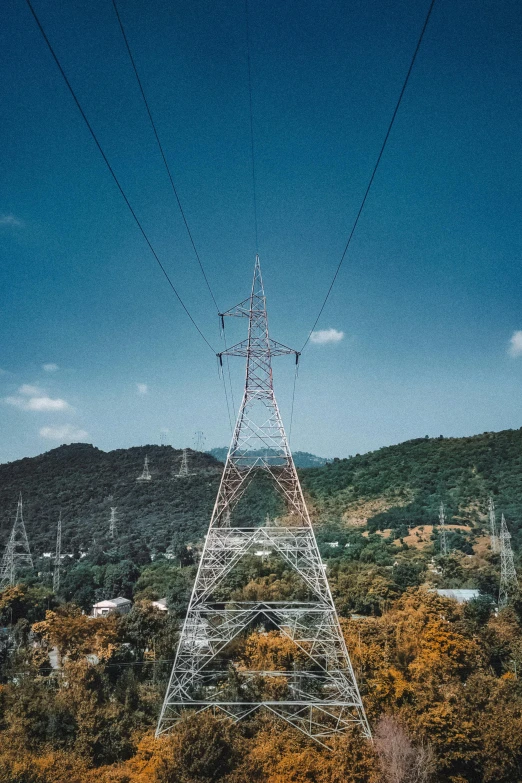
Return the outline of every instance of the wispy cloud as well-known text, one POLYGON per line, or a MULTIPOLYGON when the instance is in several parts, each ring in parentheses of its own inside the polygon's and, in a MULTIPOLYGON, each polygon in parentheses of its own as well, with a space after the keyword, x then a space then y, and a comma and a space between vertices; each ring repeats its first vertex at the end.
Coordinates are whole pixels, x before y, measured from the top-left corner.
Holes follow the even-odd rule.
POLYGON ((43 390, 36 386, 28 384, 24 384, 18 388, 18 396, 8 396, 3 399, 4 403, 23 410, 32 411, 59 411, 72 410, 71 406, 63 399, 49 397, 43 390))
POLYGON ((12 214, 8 214, 2 213, 0 216, 0 225, 3 226, 20 227, 24 225, 22 220, 21 220, 12 214))
POLYGON ((9 405, 28 411, 70 411, 71 407, 66 401, 60 398, 51 398, 46 396, 25 398, 23 397, 9 396, 4 398, 4 402, 9 405))
POLYGON ((50 373, 51 373, 55 372, 59 370, 59 366, 55 363, 43 363, 42 368, 45 372, 50 373))
POLYGON ((142 383, 137 383, 136 385, 137 389, 137 393, 140 395, 146 395, 148 392, 148 384, 142 383))
POLYGON ((59 426, 50 426, 42 427, 39 431, 40 436, 47 439, 64 442, 79 441, 85 440, 88 436, 88 432, 69 424, 59 426))
POLYGON ((517 357, 522 355, 522 330, 516 330, 513 334, 509 342, 508 353, 513 357, 517 357))
POLYGON ((45 393, 41 388, 35 385, 24 384, 18 389, 18 393, 24 395, 29 396, 44 395, 45 393))
POLYGON ((344 331, 339 331, 331 327, 330 329, 314 331, 311 334, 310 338, 311 342, 317 344, 321 344, 336 343, 342 340, 344 336, 344 331))

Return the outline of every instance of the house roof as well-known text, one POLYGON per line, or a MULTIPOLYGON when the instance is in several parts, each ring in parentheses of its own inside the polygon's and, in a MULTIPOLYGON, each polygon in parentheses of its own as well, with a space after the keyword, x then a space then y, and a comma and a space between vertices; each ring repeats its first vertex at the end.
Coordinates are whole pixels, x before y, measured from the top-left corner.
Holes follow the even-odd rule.
POLYGON ((128 599, 121 597, 116 598, 103 600, 95 604, 94 603, 94 608, 111 608, 119 606, 131 604, 133 602, 128 599))

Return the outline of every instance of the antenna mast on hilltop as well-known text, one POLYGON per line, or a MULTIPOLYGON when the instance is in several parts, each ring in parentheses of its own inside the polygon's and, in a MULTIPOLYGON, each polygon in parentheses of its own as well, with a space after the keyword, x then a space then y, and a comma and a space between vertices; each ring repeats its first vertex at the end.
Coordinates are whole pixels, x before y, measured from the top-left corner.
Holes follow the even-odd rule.
POLYGON ((439 522, 440 544, 440 550, 442 555, 444 556, 448 555, 448 549, 446 531, 446 523, 445 508, 443 503, 441 501, 439 512, 439 522))
POLYGON ((511 536, 508 530, 504 515, 502 513, 500 531, 500 545, 501 571, 499 597, 499 608, 506 606, 510 599, 517 595, 519 588, 511 543, 511 536))
POLYGON ((57 527, 56 548, 54 561, 53 580, 53 591, 56 596, 59 590, 60 584, 61 551, 62 527, 62 521, 61 510, 60 512, 57 527))
POLYGON ((492 496, 490 496, 488 506, 488 512, 490 531, 490 539, 491 551, 495 554, 499 552, 499 543, 497 534, 496 523, 495 505, 492 496))
POLYGON ((5 550, 0 568, 0 589, 10 586, 14 586, 16 581, 16 577, 19 566, 27 566, 34 568, 23 517, 23 511, 22 494, 20 493, 17 509, 16 516, 7 546, 5 550))
POLYGON ((175 477, 178 478, 185 478, 193 474, 189 473, 188 462, 188 451, 185 447, 182 452, 182 456, 180 466, 178 471, 175 477))
POLYGON ((152 477, 149 470, 148 461, 148 455, 146 455, 145 458, 144 462, 144 466, 142 474, 137 478, 137 481, 150 481, 152 477))
POLYGON ((109 527, 109 537, 113 542, 116 540, 117 534, 116 519, 116 515, 117 507, 111 507, 111 511, 109 527))
POLYGON ((246 358, 246 380, 243 398, 217 496, 157 728, 157 735, 169 730, 180 719, 185 709, 209 710, 237 721, 263 707, 324 745, 355 723, 368 738, 371 734, 313 530, 273 390, 272 356, 298 353, 269 338, 265 297, 257 255, 250 297, 222 315, 249 318, 248 338, 222 353, 246 358), (242 558, 257 551, 273 553, 297 574, 309 594, 305 600, 233 600, 225 578, 242 558), (295 643, 296 661, 285 670, 242 669, 231 678, 225 654, 226 647, 253 624, 279 630, 282 637, 295 643), (287 516, 257 527, 234 526, 234 509, 257 472, 269 474, 287 505, 287 516))

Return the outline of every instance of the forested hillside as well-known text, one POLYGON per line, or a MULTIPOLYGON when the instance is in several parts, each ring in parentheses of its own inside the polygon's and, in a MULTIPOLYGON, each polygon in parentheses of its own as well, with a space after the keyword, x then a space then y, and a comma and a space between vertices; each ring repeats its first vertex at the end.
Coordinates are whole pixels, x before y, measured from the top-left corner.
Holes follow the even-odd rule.
POLYGON ((515 546, 521 545, 522 513, 522 429, 487 433, 467 438, 421 438, 346 459, 336 459, 322 467, 301 472, 303 485, 321 517, 336 523, 367 524, 371 531, 391 528, 405 536, 409 527, 437 523, 440 501, 446 504, 448 521, 484 524, 488 498, 492 494, 498 510, 504 512, 515 535, 515 546))
MULTIPOLYGON (((188 452, 190 476, 177 478, 182 453, 167 447, 150 446, 106 453, 84 444, 59 447, 41 456, 0 466, 0 501, 3 507, 2 544, 7 537, 20 489, 24 491, 27 526, 36 566, 17 573, 17 585, 0 591, 0 783, 244 783, 522 783, 522 600, 514 588, 506 606, 498 610, 500 563, 485 534, 485 503, 492 492, 498 512, 506 512, 511 530, 518 531, 522 432, 510 431, 461 439, 421 439, 300 472, 316 526, 319 548, 375 740, 371 745, 354 732, 336 740, 333 754, 267 713, 258 712, 236 725, 208 714, 187 716, 168 737, 154 740, 155 727, 195 575, 200 548, 223 466, 209 454, 188 452), (53 589, 52 559, 39 556, 53 548, 58 510, 64 519, 64 541, 59 588, 53 589), (88 617, 95 600, 124 596, 134 603, 127 616, 88 617), (433 529, 441 499, 448 505, 450 554, 441 555, 438 531, 433 529), (475 588, 480 594, 464 605, 437 594, 436 588, 475 588), (110 507, 118 507, 116 537, 108 537, 110 507), (152 481, 137 481, 148 454, 152 481), (168 613, 158 611, 150 601, 166 597, 168 613)), ((215 587, 215 601, 291 601, 305 598, 308 587, 278 553, 250 553, 215 587)), ((300 651, 287 636, 274 629, 270 618, 261 616, 220 653, 228 664, 227 684, 247 695, 242 677, 247 669, 268 672, 299 670, 300 651)), ((247 490, 235 517, 238 522, 259 522, 282 511, 264 478, 247 490)), ((274 677, 258 678, 255 693, 272 693, 274 677)), ((520 569, 520 550, 515 546, 515 566, 520 569)))
POLYGON ((117 507, 119 533, 142 542, 154 551, 165 551, 174 538, 187 542, 200 539, 206 528, 215 497, 222 467, 212 456, 189 450, 188 458, 191 475, 183 479, 174 478, 179 469, 182 451, 166 446, 148 446, 104 452, 88 444, 73 444, 54 449, 37 457, 0 465, 0 543, 4 543, 13 520, 19 491, 23 493, 25 521, 31 546, 36 553, 53 550, 58 513, 62 511, 63 527, 63 551, 86 550, 92 543, 94 536, 102 540, 107 535, 111 507, 117 507), (142 472, 146 454, 148 456, 152 481, 136 481, 142 472))
MULTIPOLYGON (((327 458, 319 457, 309 452, 295 451, 293 455, 294 462, 297 468, 302 468, 317 467, 326 464, 327 458)), ((210 454, 220 461, 224 462, 228 453, 228 447, 211 448, 208 453, 210 454)))

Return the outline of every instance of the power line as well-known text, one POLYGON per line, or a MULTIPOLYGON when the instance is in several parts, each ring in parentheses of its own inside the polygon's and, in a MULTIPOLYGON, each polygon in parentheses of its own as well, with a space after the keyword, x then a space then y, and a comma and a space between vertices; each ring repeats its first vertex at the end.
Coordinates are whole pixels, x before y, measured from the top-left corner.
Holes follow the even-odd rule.
MULTIPOLYGON (((112 0, 113 7, 138 86, 156 141, 174 195, 196 258, 208 289, 217 311, 219 315, 219 307, 209 282, 198 250, 178 193, 167 159, 145 92, 130 45, 117 5, 116 0, 112 0)), ((227 411, 229 422, 232 431, 232 425, 229 402, 225 378, 223 374, 223 381, 227 411)), ((233 401, 233 395, 230 374, 230 368, 228 368, 230 391, 233 401)), ((225 350, 227 349, 224 331, 222 333, 225 350)))
POLYGON ((431 0, 429 8, 405 79, 391 119, 365 192, 347 241, 339 263, 318 314, 303 346, 301 349, 301 353, 308 343, 313 332, 321 316, 334 285, 350 245, 375 177, 399 109, 419 50, 434 6, 435 0, 431 0))
POLYGON ((32 5, 30 0, 26 0, 27 5, 58 68, 71 95, 95 143, 115 183, 142 235, 168 283, 188 317, 208 347, 215 353, 214 349, 201 330, 188 309, 173 283, 155 250, 139 219, 121 185, 97 137, 54 50, 32 5))
POLYGON ((254 224, 255 230, 255 245, 256 255, 258 252, 258 229, 257 206, 256 181, 255 164, 255 153, 254 138, 253 117, 252 90, 251 67, 250 44, 249 13, 249 7, 248 0, 245 0, 246 45, 247 53, 248 86, 249 96, 249 107, 250 129, 252 181, 253 191, 254 224))
POLYGON ((112 4, 117 18, 122 35, 137 82, 157 143, 171 186, 191 243, 193 249, 206 284, 216 308, 219 313, 219 308, 213 292, 206 274, 182 205, 173 178, 151 111, 137 68, 123 24, 117 7, 116 0, 112 0, 112 4))

